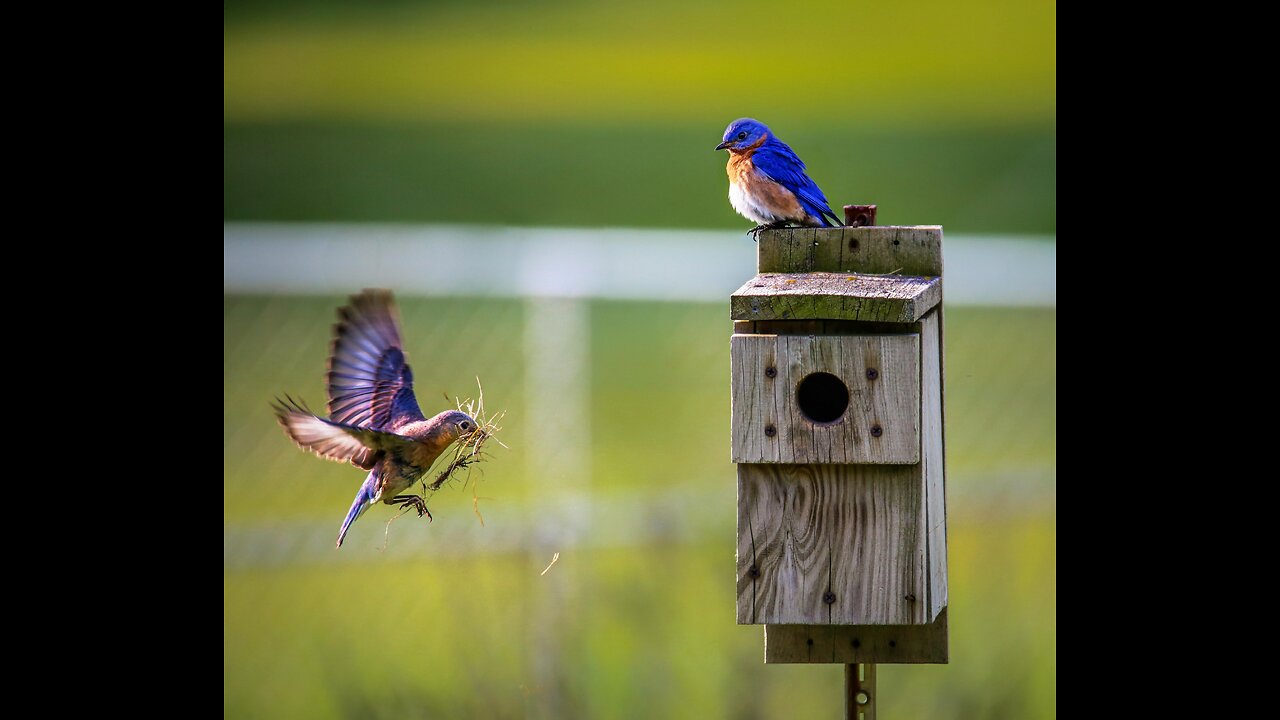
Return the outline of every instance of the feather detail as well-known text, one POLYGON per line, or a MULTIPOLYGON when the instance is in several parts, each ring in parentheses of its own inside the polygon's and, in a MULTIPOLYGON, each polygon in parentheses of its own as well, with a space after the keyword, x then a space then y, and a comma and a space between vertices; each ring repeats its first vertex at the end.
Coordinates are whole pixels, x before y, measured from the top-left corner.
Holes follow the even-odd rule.
POLYGON ((330 419, 335 422, 378 429, 390 429, 423 418, 412 389, 413 377, 401 347, 398 317, 391 292, 384 290, 367 290, 351 298, 348 305, 338 309, 339 323, 335 325, 327 376, 328 407, 330 419))
POLYGON ((389 451, 401 451, 414 443, 414 439, 389 432, 335 422, 315 415, 304 405, 286 396, 286 400, 279 400, 272 406, 278 421, 292 440, 301 447, 325 459, 341 462, 350 462, 364 469, 370 469, 377 460, 379 454, 389 451))

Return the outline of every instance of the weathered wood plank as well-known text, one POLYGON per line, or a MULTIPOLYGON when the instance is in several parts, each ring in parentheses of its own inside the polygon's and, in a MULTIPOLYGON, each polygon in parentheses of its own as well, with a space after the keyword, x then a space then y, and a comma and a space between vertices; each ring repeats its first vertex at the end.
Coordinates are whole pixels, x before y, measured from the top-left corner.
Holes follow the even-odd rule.
POLYGON ((778 457, 776 429, 781 412, 780 399, 782 392, 777 386, 777 342, 763 342, 756 339, 773 336, 735 335, 731 337, 731 459, 739 463, 738 457, 778 457), (766 435, 765 429, 774 427, 774 433, 766 435), (774 369, 772 373, 765 372, 770 368, 774 369))
POLYGON ((812 250, 815 242, 820 242, 815 228, 796 228, 778 231, 764 231, 757 235, 758 268, 769 267, 770 271, 805 272, 813 269, 812 250), (791 270, 780 270, 784 268, 799 267, 803 269, 791 270), (767 243, 761 240, 767 235, 771 238, 767 243))
POLYGON ((870 275, 851 273, 812 272, 808 273, 762 273, 748 281, 731 295, 731 315, 733 319, 754 321, 796 319, 851 320, 908 323, 917 320, 941 301, 941 279, 898 275, 870 275))
POLYGON ((888 664, 944 663, 949 662, 948 621, 945 609, 934 622, 920 625, 791 625, 765 624, 765 663, 865 663, 888 664))
POLYGON ((924 509, 927 525, 930 615, 935 617, 948 606, 946 521, 943 437, 942 352, 940 335, 941 327, 941 307, 923 318, 921 336, 921 407, 921 458, 925 484, 924 509))
POLYGON ((738 464, 737 622, 741 624, 918 624, 928 622, 925 558, 926 548, 924 518, 919 511, 922 501, 922 483, 919 466, 738 464))
POLYGON ((938 276, 942 275, 941 226, 869 226, 857 228, 788 228, 762 231, 758 236, 758 273, 794 273, 820 271, 837 272, 890 273, 925 276, 938 276))
POLYGON ((732 406, 731 411, 732 460, 741 463, 845 463, 912 464, 920 461, 920 359, 919 334, 910 333, 894 335, 734 335, 731 339, 732 406), (806 415, 798 400, 798 388, 802 380, 818 371, 833 374, 848 388, 848 408, 833 422, 816 422, 806 415))

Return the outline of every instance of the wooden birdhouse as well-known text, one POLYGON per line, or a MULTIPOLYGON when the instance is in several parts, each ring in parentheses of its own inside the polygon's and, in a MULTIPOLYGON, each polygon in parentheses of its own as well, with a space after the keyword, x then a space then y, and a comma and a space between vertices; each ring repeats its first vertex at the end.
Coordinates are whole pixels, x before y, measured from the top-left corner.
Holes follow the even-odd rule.
POLYGON ((939 663, 947 661, 947 575, 944 477, 941 226, 767 229, 758 236, 758 273, 732 295, 732 456, 738 475, 737 564, 737 623, 765 625, 766 663, 939 663))

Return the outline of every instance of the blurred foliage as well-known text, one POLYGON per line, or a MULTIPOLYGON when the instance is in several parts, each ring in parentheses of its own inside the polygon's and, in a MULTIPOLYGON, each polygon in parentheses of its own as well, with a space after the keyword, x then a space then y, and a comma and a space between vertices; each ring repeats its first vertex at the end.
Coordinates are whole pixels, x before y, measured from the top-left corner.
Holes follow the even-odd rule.
POLYGON ((731 119, 750 115, 767 123, 803 157, 833 204, 877 202, 884 222, 944 224, 950 232, 1056 232, 1056 52, 1054 3, 1009 1, 881 3, 817 2, 786 4, 744 0, 732 4, 676 0, 635 3, 558 0, 547 2, 230 3, 224 8, 224 218, 232 220, 371 220, 734 228, 746 224, 728 208, 723 154, 711 151, 731 119))
MULTIPOLYGON (((547 605, 562 618, 546 659, 560 669, 563 716, 600 718, 831 717, 839 714, 843 679, 839 666, 763 666, 761 630, 734 624, 735 480, 728 450, 728 321, 722 304, 590 301, 590 491, 598 503, 621 496, 655 533, 628 545, 567 545, 550 571, 574 578, 562 595, 548 596, 547 556, 536 551, 537 501, 555 497, 558 481, 529 464, 530 409, 526 403, 523 302, 513 300, 400 298, 404 335, 424 410, 442 410, 483 382, 488 408, 509 410, 503 435, 510 447, 486 463, 478 491, 490 520, 481 528, 472 513, 472 490, 447 486, 433 501, 434 523, 404 517, 389 532, 390 551, 421 541, 425 549, 410 556, 362 549, 382 542, 390 508, 374 508, 338 552, 331 540, 363 473, 301 452, 282 434, 266 406, 272 396, 286 391, 323 406, 323 371, 334 310, 343 297, 224 297, 224 520, 231 535, 248 528, 274 528, 280 543, 232 544, 224 572, 224 714, 229 717, 536 717, 548 690, 535 681, 530 638, 547 619, 547 605), (469 528, 480 544, 460 554, 443 540, 459 527, 469 528), (517 546, 497 542, 513 529, 505 518, 521 518, 531 536, 517 546), (676 532, 685 512, 699 520, 689 533, 676 532), (319 526, 319 535, 291 534, 301 526, 319 526)), ((1055 353, 1056 314, 1053 310, 960 308, 946 310, 947 427, 952 663, 946 666, 885 666, 880 679, 882 711, 897 718, 1053 718, 1056 693, 1055 353)))
MULTIPOLYGON (((723 153, 712 152, 724 127, 635 127, 495 124, 488 123, 361 126, 329 123, 234 125, 224 129, 224 217, 229 220, 468 222, 517 225, 699 227, 748 229, 751 223, 735 214, 728 202, 723 153)), ((942 224, 950 232, 1009 232, 1052 234, 1056 228, 1056 141, 1051 129, 955 129, 788 131, 785 139, 802 155, 834 207, 863 201, 880 205, 880 224, 942 224)))
POLYGON ((916 124, 1041 122, 1054 116, 1056 92, 1056 3, 1006 0, 879 2, 813 1, 779 4, 765 0, 659 0, 647 3, 589 0, 555 0, 535 3, 473 3, 284 5, 276 11, 226 13, 224 40, 224 113, 234 121, 311 117, 339 118, 636 120, 725 124, 746 113, 786 128, 823 123, 844 126, 874 121, 916 124))

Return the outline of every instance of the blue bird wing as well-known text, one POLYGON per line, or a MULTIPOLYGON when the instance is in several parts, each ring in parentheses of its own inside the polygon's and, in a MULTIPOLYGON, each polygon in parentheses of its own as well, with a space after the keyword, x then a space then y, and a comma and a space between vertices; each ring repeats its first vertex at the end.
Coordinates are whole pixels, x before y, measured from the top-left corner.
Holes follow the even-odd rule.
POLYGON ((839 227, 841 223, 829 206, 824 193, 806 173, 804 162, 784 143, 775 139, 758 149, 752 157, 752 161, 757 169, 795 194, 802 205, 809 214, 823 222, 825 226, 839 227), (831 217, 832 223, 828 223, 827 217, 831 217))
POLYGON ((413 391, 413 376, 402 349, 398 321, 393 298, 388 290, 366 290, 339 311, 340 322, 335 326, 327 377, 328 410, 331 419, 338 423, 377 429, 399 427, 409 422, 424 419, 413 391))
POLYGON ((382 455, 389 452, 398 455, 408 454, 417 443, 415 439, 391 432, 339 422, 317 416, 306 407, 290 398, 277 401, 273 408, 279 422, 291 439, 301 447, 323 458, 340 462, 349 462, 364 469, 371 469, 382 455))

